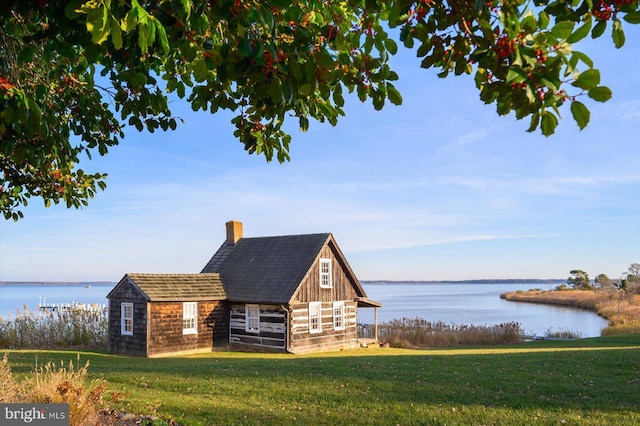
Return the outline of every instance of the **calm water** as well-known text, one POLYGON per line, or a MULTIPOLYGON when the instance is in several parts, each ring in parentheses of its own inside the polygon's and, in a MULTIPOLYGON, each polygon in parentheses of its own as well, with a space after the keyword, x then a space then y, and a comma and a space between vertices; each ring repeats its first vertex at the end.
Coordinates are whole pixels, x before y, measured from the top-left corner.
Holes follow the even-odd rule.
MULTIPOLYGON (((488 325, 506 322, 519 322, 528 334, 542 335, 550 329, 556 331, 568 330, 580 333, 582 337, 600 336, 600 331, 608 322, 593 313, 569 308, 513 302, 509 302, 499 298, 500 294, 507 291, 525 290, 533 288, 551 289, 552 285, 535 283, 511 284, 492 284, 488 283, 470 284, 406 284, 402 283, 370 284, 364 283, 364 288, 370 298, 383 304, 382 308, 378 309, 378 322, 405 317, 411 318, 420 317, 430 321, 442 321, 446 323, 488 325)), ((25 304, 31 310, 36 310, 39 303, 74 303, 72 302, 107 304, 106 296, 115 284, 90 284, 91 288, 86 288, 85 284, 77 285, 0 285, 0 314, 1 318, 14 317, 17 310, 22 310, 25 304)), ((359 323, 373 323, 373 309, 359 309, 359 323)))
POLYGON ((14 319, 17 310, 22 311, 25 305, 31 311, 36 311, 39 303, 45 304, 60 304, 77 302, 88 304, 108 304, 106 296, 116 284, 104 284, 88 283, 86 284, 58 284, 36 285, 37 284, 0 285, 0 316, 5 319, 9 316, 14 319))
MULTIPOLYGON (((567 330, 579 333, 583 337, 599 337, 601 329, 607 325, 607 321, 593 313, 571 308, 507 301, 499 298, 500 294, 508 291, 527 290, 533 288, 552 289, 555 285, 535 283, 510 284, 496 283, 459 284, 455 283, 439 284, 407 284, 401 283, 365 284, 363 286, 369 298, 382 303, 383 307, 378 309, 378 322, 384 322, 392 319, 421 317, 428 321, 462 324, 491 325, 506 322, 519 322, 527 334, 544 335, 548 330, 559 331, 567 330)), ((359 323, 373 323, 373 309, 359 309, 359 323)))

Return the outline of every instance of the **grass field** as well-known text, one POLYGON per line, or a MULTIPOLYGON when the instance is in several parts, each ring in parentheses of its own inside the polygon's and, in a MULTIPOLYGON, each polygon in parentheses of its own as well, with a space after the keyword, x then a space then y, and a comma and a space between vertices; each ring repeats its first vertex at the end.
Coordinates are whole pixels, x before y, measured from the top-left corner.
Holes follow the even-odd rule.
MULTIPOLYGON (((560 342, 534 342, 506 347, 416 350, 373 348, 323 354, 298 355, 216 352, 208 354, 156 359, 119 357, 97 352, 79 352, 80 365, 89 360, 89 378, 101 377, 108 381, 110 390, 126 396, 115 408, 131 413, 152 414, 186 425, 227 425, 296 424, 353 425, 364 424, 397 425, 640 425, 640 334, 560 342)), ((20 379, 28 376, 37 363, 77 361, 78 351, 7 351, 12 372, 20 379)))

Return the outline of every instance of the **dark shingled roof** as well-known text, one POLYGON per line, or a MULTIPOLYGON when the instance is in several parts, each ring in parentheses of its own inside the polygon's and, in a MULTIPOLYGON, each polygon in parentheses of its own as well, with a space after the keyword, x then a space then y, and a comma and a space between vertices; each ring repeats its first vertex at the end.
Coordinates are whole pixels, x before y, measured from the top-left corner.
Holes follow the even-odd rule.
POLYGON ((243 238, 232 244, 225 242, 203 269, 202 273, 221 273, 228 300, 255 303, 288 303, 305 276, 313 265, 323 246, 331 237, 330 233, 248 238, 243 238))
POLYGON ((225 300, 226 296, 219 274, 210 273, 202 274, 153 274, 131 273, 126 275, 140 290, 146 297, 150 301, 192 301, 225 300))

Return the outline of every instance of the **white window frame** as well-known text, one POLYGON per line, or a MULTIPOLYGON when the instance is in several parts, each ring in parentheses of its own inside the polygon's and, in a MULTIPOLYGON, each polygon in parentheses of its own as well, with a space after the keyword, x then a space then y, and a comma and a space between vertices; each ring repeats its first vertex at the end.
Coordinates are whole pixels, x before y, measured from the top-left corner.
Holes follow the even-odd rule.
POLYGON ((322 332, 322 302, 309 302, 308 309, 309 333, 318 333, 322 332))
POLYGON ((260 304, 245 304, 245 331, 249 333, 260 333, 260 304))
POLYGON ((197 334, 198 330, 198 306, 197 302, 183 302, 183 335, 197 334))
POLYGON ((134 307, 133 303, 127 302, 121 302, 121 335, 133 335, 134 325, 134 307))
POLYGON ((332 277, 332 262, 330 258, 321 258, 319 261, 319 272, 320 288, 333 288, 332 277))
POLYGON ((343 330, 346 328, 345 323, 345 306, 344 301, 333 301, 333 324, 334 330, 343 330))

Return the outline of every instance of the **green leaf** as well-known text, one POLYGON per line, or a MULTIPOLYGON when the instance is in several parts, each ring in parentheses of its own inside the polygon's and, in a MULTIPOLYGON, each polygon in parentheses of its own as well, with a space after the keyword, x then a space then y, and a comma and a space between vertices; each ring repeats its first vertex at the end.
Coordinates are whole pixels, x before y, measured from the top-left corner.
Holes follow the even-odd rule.
POLYGON ((551 30, 551 34, 560 39, 567 39, 572 33, 574 25, 574 22, 568 21, 561 21, 556 24, 551 30))
POLYGON ((575 86, 587 90, 594 88, 600 83, 600 74, 598 70, 594 69, 589 69, 580 74, 579 75, 575 82, 571 84, 575 86))
POLYGON ((299 62, 295 59, 290 57, 287 61, 287 66, 289 70, 289 74, 292 75, 295 80, 300 81, 302 77, 302 71, 299 62))
POLYGON ((114 46, 116 50, 120 50, 123 46, 122 31, 118 22, 115 18, 111 17, 110 21, 111 29, 111 39, 114 46))
POLYGON ((304 97, 309 96, 313 93, 313 87, 311 84, 307 83, 300 86, 299 85, 298 92, 299 94, 304 97))
POLYGON ((589 33, 591 29, 592 23, 592 19, 588 19, 585 23, 577 29, 566 39, 567 43, 573 44, 581 40, 586 37, 589 33))
POLYGON ((589 90, 588 95, 590 98, 595 100, 599 102, 605 102, 612 98, 612 91, 608 87, 604 86, 599 86, 589 90))
POLYGON ((42 118, 42 112, 39 106, 36 101, 30 98, 28 100, 29 113, 29 117, 30 121, 33 120, 32 124, 35 125, 39 125, 40 122, 42 118))
POLYGON ((193 75, 196 82, 203 82, 207 77, 209 73, 209 70, 204 60, 199 60, 195 65, 195 67, 193 71, 193 75))
POLYGON ((154 21, 156 27, 157 33, 160 43, 165 55, 167 55, 170 53, 170 49, 169 42, 168 40, 166 31, 163 25, 157 20, 154 21))
POLYGON ((402 103, 402 96, 398 90, 390 83, 386 83, 387 91, 387 96, 390 102, 395 105, 401 105, 402 103))
POLYGON ((548 136, 552 135, 555 131, 558 124, 558 120, 556 116, 552 113, 548 111, 543 111, 541 119, 541 130, 544 136, 548 136))
POLYGON ((537 129, 538 126, 540 121, 540 116, 538 112, 535 112, 531 117, 530 126, 526 131, 530 133, 537 129))
POLYGON ((624 45, 626 40, 624 32, 622 28, 622 24, 620 20, 616 19, 613 24, 612 38, 615 46, 616 48, 620 48, 624 45))
POLYGON ((300 116, 299 121, 300 130, 303 132, 305 132, 308 130, 309 126, 309 121, 307 117, 305 116, 300 116))
POLYGON ((418 49, 416 55, 418 57, 422 57, 427 55, 431 49, 432 47, 431 43, 429 39, 426 39, 421 45, 418 49))
POLYGON ((550 18, 547 13, 543 11, 544 12, 540 12, 539 17, 539 28, 542 30, 547 28, 550 22, 550 18))
POLYGON ((122 21, 121 26, 122 31, 128 32, 134 29, 137 23, 137 16, 136 9, 132 8, 132 9, 128 11, 126 15, 124 20, 122 21))
POLYGON ((607 24, 607 21, 602 20, 604 21, 599 21, 593 28, 591 36, 594 39, 600 37, 605 32, 607 24))
POLYGON ((278 105, 282 103, 282 88, 280 80, 278 78, 274 78, 270 86, 270 95, 272 102, 276 105, 278 105))
POLYGON ((34 54, 37 52, 36 48, 33 44, 29 44, 23 49, 22 49, 18 55, 18 64, 28 63, 33 61, 34 54))
POLYGON ((623 18, 626 22, 633 24, 639 24, 640 22, 640 11, 635 10, 637 11, 630 12, 626 14, 623 18))
POLYGON ((398 48, 397 44, 393 39, 389 38, 386 38, 384 42, 385 46, 387 50, 390 54, 395 55, 397 52, 398 48))
POLYGON ((580 130, 584 129, 590 121, 590 112, 585 105, 578 101, 573 101, 571 105, 571 111, 574 119, 579 126, 580 130))

